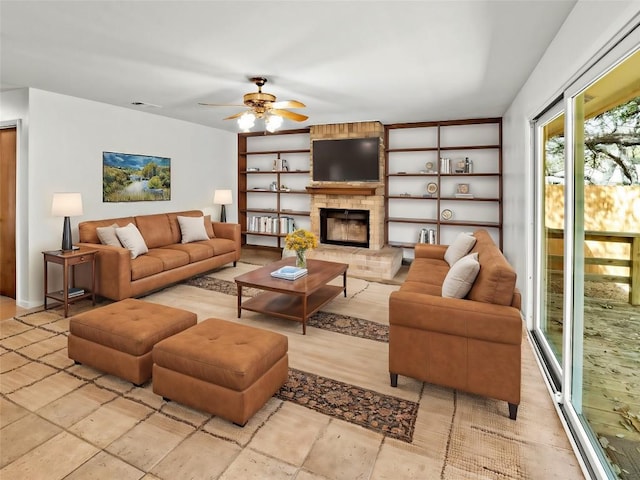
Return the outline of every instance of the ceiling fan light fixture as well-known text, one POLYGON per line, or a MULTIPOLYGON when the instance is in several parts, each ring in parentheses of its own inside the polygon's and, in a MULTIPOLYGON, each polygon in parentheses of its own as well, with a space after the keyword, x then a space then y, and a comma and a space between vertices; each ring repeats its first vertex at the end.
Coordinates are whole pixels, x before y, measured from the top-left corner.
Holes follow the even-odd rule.
POLYGON ((275 132, 282 124, 284 119, 280 116, 271 114, 266 118, 265 123, 266 129, 271 133, 275 132))
MULTIPOLYGON (((245 94, 243 98, 243 105, 249 109, 229 116, 223 120, 229 120, 236 119, 239 129, 245 132, 249 132, 254 127, 256 119, 264 121, 266 130, 272 133, 282 126, 284 119, 300 122, 306 121, 308 117, 299 113, 293 112, 287 109, 305 108, 305 104, 296 100, 277 101, 276 96, 262 91, 262 87, 268 80, 263 77, 253 77, 249 79, 258 86, 258 92, 253 92, 245 94)), ((234 106, 236 105, 205 103, 200 102, 200 105, 209 106, 234 106)))
POLYGON ((246 112, 238 118, 238 124, 239 128, 243 130, 244 132, 248 132, 255 124, 255 120, 256 118, 254 114, 250 112, 246 112))

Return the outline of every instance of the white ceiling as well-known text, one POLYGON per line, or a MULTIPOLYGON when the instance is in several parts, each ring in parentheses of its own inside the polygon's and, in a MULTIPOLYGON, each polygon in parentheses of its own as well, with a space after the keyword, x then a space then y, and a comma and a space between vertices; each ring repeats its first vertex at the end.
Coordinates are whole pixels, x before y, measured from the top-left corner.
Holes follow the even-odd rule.
POLYGON ((282 100, 297 99, 308 106, 298 111, 310 117, 302 124, 285 120, 284 129, 319 124, 377 120, 388 123, 468 118, 503 115, 573 7, 575 0, 427 1, 160 1, 0 1, 0 89, 31 87, 148 112, 237 132, 236 122, 221 120, 241 110, 237 107, 202 107, 197 102, 242 103, 242 94, 257 90, 246 78, 261 74, 270 80, 263 89, 282 100), (158 108, 131 106, 134 100, 162 106, 158 108))

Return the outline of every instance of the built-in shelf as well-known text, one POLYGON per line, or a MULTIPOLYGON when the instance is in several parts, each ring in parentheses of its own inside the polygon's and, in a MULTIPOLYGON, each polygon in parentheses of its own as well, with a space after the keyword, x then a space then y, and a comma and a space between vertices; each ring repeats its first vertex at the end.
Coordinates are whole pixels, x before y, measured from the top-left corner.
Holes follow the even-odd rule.
POLYGON ((386 244, 411 249, 417 242, 421 232, 426 228, 435 230, 437 243, 449 243, 458 231, 464 231, 464 227, 485 228, 494 233, 497 241, 502 248, 502 120, 498 118, 406 123, 387 125, 385 134, 386 170, 385 174, 386 222, 386 244), (465 156, 471 158, 474 163, 472 172, 455 172, 453 162, 464 160, 465 156), (450 173, 441 172, 443 158, 449 158, 450 173), (471 193, 473 197, 455 196, 456 189, 462 187, 466 190, 459 193, 471 193), (432 195, 424 194, 428 182, 432 195), (444 212, 453 217, 445 220, 444 212), (408 241, 410 237, 415 238, 415 242, 408 241))
POLYGON ((286 229, 297 228, 299 220, 302 224, 309 218, 308 192, 304 189, 309 182, 310 170, 309 165, 310 145, 308 141, 309 128, 293 130, 283 130, 271 135, 255 132, 238 134, 238 218, 242 228, 242 243, 246 245, 248 236, 253 237, 250 243, 272 248, 282 248, 284 244, 283 239, 286 235, 286 229), (260 220, 270 222, 267 231, 257 231, 253 229, 255 217, 264 217, 260 220), (289 160, 288 168, 276 162, 282 160, 289 160), (289 221, 284 218, 296 219, 289 221))
POLYGON ((430 218, 400 217, 388 217, 386 220, 387 223, 394 223, 392 222, 398 223, 421 224, 435 224, 439 221, 434 218, 430 218))
MULTIPOLYGON (((243 151, 239 152, 239 155, 274 155, 281 154, 304 153, 309 153, 311 149, 283 149, 281 150, 272 150, 250 151, 243 151)), ((296 133, 298 132, 289 131, 286 133, 296 133)))
POLYGON ((308 170, 293 170, 289 171, 285 170, 248 170, 244 171, 241 171, 238 173, 243 174, 257 175, 264 174, 274 175, 277 174, 283 175, 294 174, 308 174, 311 172, 308 170))
POLYGON ((252 235, 270 237, 275 237, 282 238, 286 236, 286 234, 261 232, 246 230, 241 231, 242 235, 252 235))
POLYGON ((302 211, 283 209, 285 210, 264 209, 252 208, 248 208, 240 212, 244 214, 249 213, 255 213, 272 214, 274 215, 279 214, 283 216, 309 216, 311 212, 307 211, 302 211))
POLYGON ((417 172, 419 173, 405 172, 398 172, 394 173, 390 173, 385 176, 390 177, 396 176, 405 177, 434 177, 439 175, 435 172, 423 173, 417 172))
POLYGON ((418 200, 438 200, 438 198, 434 196, 411 195, 389 195, 388 194, 387 199, 397 199, 418 200))
POLYGON ((308 194, 307 190, 285 190, 281 189, 277 190, 273 190, 265 188, 253 188, 248 190, 245 190, 241 193, 252 193, 250 192, 258 193, 262 193, 283 194, 308 194))

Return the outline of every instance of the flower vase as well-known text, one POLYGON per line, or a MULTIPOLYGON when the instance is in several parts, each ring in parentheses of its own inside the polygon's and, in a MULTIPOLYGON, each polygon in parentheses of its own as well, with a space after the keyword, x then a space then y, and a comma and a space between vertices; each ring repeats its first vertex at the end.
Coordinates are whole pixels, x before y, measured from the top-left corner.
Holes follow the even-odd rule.
POLYGON ((306 254, 306 250, 302 249, 304 250, 297 250, 296 253, 296 267, 301 268, 307 268, 306 254))

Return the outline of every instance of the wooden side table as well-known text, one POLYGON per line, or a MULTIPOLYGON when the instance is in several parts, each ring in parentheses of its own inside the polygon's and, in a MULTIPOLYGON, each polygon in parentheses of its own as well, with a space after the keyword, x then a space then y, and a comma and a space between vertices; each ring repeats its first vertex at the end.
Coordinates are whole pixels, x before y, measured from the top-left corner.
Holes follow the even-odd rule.
POLYGON ((85 249, 81 249, 70 251, 55 250, 42 252, 44 256, 44 309, 47 310, 47 299, 50 298, 55 300, 64 304, 64 316, 68 317, 69 304, 82 299, 91 298, 94 306, 95 304, 95 256, 98 250, 85 249), (91 272, 91 290, 71 297, 69 295, 69 289, 75 286, 75 267, 82 264, 88 264, 91 272), (63 291, 48 292, 48 263, 53 263, 62 265, 63 269, 63 291), (71 282, 69 282, 69 273, 71 273, 71 282))

